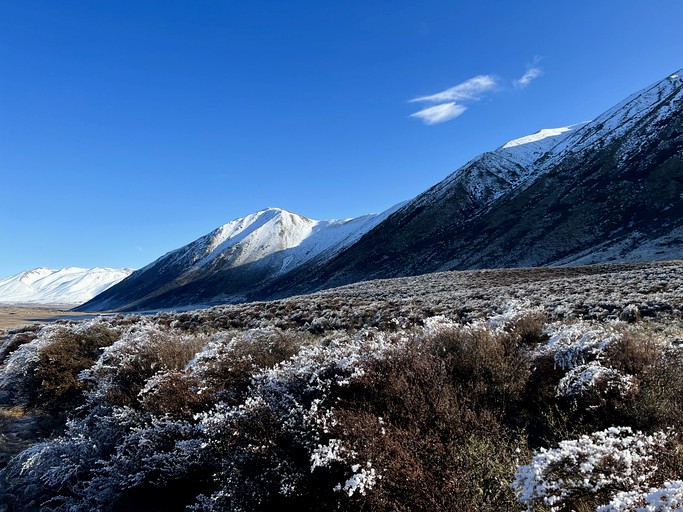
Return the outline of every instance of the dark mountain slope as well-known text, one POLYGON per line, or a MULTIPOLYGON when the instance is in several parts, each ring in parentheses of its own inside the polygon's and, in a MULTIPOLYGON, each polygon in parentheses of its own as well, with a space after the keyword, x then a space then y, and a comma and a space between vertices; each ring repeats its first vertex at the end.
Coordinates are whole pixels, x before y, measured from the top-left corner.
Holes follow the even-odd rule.
POLYGON ((533 266, 559 264, 667 259, 683 256, 683 86, 683 81, 677 73, 632 96, 595 120, 572 131, 536 159, 527 160, 526 169, 505 193, 495 194, 479 209, 463 182, 474 166, 482 165, 485 171, 492 163, 483 156, 406 205, 334 259, 317 269, 317 282, 296 272, 264 289, 263 297, 303 292, 367 279, 403 276, 453 269, 533 266))
POLYGON ((443 181, 392 212, 346 221, 314 221, 282 210, 270 209, 229 223, 196 242, 162 257, 83 306, 84 310, 121 309, 147 309, 278 298, 370 279, 415 275, 444 270, 673 259, 683 257, 683 81, 680 71, 629 97, 588 124, 544 131, 510 142, 469 162, 443 181))

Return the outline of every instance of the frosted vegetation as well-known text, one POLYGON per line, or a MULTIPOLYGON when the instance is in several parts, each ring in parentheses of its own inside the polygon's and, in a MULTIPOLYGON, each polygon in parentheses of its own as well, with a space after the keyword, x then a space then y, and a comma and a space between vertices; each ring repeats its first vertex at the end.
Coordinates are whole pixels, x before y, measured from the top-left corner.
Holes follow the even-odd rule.
POLYGON ((450 273, 367 283, 291 299, 150 316, 123 315, 16 329, 0 349, 0 466, 0 500, 9 510, 128 511, 171 510, 217 511, 294 510, 672 511, 683 509, 683 300, 683 266, 677 262, 642 265, 450 273))

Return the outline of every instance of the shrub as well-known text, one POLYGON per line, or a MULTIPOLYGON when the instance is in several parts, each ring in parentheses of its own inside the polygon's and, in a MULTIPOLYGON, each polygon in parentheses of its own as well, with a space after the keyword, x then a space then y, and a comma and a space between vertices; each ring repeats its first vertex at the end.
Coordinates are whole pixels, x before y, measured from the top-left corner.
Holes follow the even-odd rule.
POLYGON ((84 329, 78 330, 60 329, 51 342, 39 352, 34 376, 40 388, 36 390, 35 404, 55 414, 62 415, 67 411, 71 411, 82 402, 83 392, 86 388, 86 383, 78 377, 80 372, 92 366, 102 349, 112 344, 117 338, 120 333, 96 322, 84 329))
POLYGON ((529 375, 529 365, 516 337, 502 330, 494 330, 482 325, 466 325, 442 330, 434 335, 430 341, 431 349, 442 358, 446 366, 446 371, 451 381, 472 403, 471 407, 476 410, 487 410, 497 415, 503 415, 517 404, 520 399, 529 375))
POLYGON ((628 427, 614 427, 570 441, 562 441, 556 449, 542 449, 535 454, 531 464, 519 467, 512 485, 516 492, 519 502, 527 506, 527 510, 588 510, 610 502, 620 493, 630 492, 643 493, 654 487, 662 486, 669 479, 678 475, 683 467, 683 459, 679 450, 680 436, 672 431, 662 431, 649 435, 633 431, 628 427))
POLYGON ((234 336, 227 342, 225 336, 218 336, 208 344, 205 350, 198 354, 192 364, 192 371, 203 381, 204 393, 216 395, 215 399, 235 403, 243 399, 253 375, 262 370, 269 369, 295 355, 302 346, 310 343, 311 337, 303 333, 287 331, 272 329, 252 329, 234 336))
POLYGON ((185 335, 171 331, 161 330, 150 324, 144 324, 137 328, 133 327, 116 343, 106 349, 91 369, 81 374, 82 379, 95 385, 89 398, 113 406, 138 406, 138 395, 148 380, 159 373, 183 370, 188 363, 207 341, 201 336, 185 335))
POLYGON ((369 462, 374 471, 373 488, 362 496, 350 494, 352 507, 382 510, 503 510, 513 505, 514 497, 502 482, 511 480, 515 466, 514 449, 520 445, 519 441, 506 434, 495 416, 471 399, 461 386, 454 385, 447 361, 419 340, 412 340, 366 367, 362 376, 352 382, 336 406, 331 434, 353 453, 359 469, 369 462))

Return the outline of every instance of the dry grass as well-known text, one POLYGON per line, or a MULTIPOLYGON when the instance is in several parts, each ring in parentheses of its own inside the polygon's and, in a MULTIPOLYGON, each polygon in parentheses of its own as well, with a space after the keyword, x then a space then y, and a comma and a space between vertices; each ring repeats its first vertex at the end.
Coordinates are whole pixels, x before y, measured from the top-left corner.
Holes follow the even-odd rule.
POLYGON ((24 307, 20 306, 0 306, 0 336, 4 335, 4 331, 27 324, 34 324, 43 323, 57 319, 74 317, 78 318, 82 318, 87 315, 81 313, 77 313, 66 310, 48 307, 28 306, 24 307))

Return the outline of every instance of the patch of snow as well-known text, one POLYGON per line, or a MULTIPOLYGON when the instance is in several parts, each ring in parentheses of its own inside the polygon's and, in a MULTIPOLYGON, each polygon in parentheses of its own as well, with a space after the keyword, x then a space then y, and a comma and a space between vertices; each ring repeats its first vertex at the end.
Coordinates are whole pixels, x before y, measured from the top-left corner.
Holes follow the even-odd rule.
POLYGON ((403 205, 401 203, 379 214, 372 214, 350 219, 321 221, 312 219, 278 208, 268 208, 242 218, 236 219, 216 229, 207 235, 181 248, 170 252, 138 271, 138 275, 150 270, 176 268, 178 274, 199 270, 211 265, 228 268, 257 263, 276 265, 275 275, 285 273, 308 261, 321 256, 332 256, 355 242, 403 205))
POLYGON ((87 301, 130 275, 134 271, 129 269, 94 268, 89 269, 74 267, 70 267, 58 270, 39 268, 20 273, 0 280, 0 304, 44 304, 77 305, 87 301))

